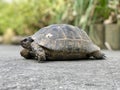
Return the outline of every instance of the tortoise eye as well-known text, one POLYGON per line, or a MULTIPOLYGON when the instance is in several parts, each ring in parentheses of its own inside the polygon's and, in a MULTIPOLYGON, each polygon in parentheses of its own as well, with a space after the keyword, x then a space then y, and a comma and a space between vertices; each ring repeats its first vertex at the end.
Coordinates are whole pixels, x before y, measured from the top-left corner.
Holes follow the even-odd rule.
POLYGON ((25 42, 28 40, 26 39, 22 40, 25 42))
POLYGON ((29 36, 28 41, 33 42, 34 40, 30 37, 29 36))

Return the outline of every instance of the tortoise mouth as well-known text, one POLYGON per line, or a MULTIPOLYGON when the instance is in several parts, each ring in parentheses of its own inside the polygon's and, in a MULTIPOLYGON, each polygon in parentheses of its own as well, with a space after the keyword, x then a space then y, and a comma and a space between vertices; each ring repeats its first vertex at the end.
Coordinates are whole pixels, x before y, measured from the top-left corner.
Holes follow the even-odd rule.
POLYGON ((22 40, 21 41, 20 43, 22 47, 27 49, 31 49, 31 44, 34 40, 30 37, 29 37, 27 38, 26 38, 22 40))
POLYGON ((31 48, 31 43, 29 43, 21 42, 21 45, 22 47, 30 50, 31 48))
POLYGON ((23 39, 20 43, 20 44, 23 48, 27 48, 26 45, 26 44, 23 39))

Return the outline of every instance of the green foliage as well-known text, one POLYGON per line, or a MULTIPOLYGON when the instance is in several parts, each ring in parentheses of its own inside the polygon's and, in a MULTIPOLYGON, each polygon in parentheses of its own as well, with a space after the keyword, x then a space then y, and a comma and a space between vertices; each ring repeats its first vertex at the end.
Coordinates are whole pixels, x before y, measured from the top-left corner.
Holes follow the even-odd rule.
POLYGON ((64 10, 61 16, 61 22, 63 23, 67 23, 83 27, 84 29, 87 25, 87 19, 89 18, 90 12, 92 8, 91 5, 92 7, 93 0, 66 0, 65 4, 66 6, 65 5, 64 10))
POLYGON ((94 0, 94 5, 95 9, 94 7, 93 12, 92 18, 91 18, 93 23, 103 23, 103 21, 109 17, 111 10, 108 6, 108 0, 96 0, 95 2, 94 0))
POLYGON ((82 28, 85 28, 88 25, 89 22, 88 21, 89 21, 90 13, 92 10, 93 9, 93 0, 86 0, 86 1, 85 0, 76 0, 76 4, 75 4, 76 9, 75 10, 76 10, 76 12, 78 12, 78 16, 76 17, 75 22, 76 25, 81 25, 82 26, 82 28), (77 4, 77 5, 76 5, 77 4), (78 18, 78 19, 77 19, 78 18))
POLYGON ((25 32, 31 31, 29 32, 37 30, 42 27, 55 22, 55 23, 59 22, 59 21, 61 14, 62 9, 63 11, 62 5, 64 5, 64 0, 13 0, 13 2, 11 3, 7 3, 1 0, 0 3, 0 13, 1 11, 0 16, 0 34, 3 34, 6 29, 7 31, 7 28, 11 28, 18 34, 23 35, 28 33, 25 32))
POLYGON ((110 10, 107 6, 108 0, 11 0, 14 2, 9 3, 4 0, 0 0, 0 34, 2 34, 9 28, 13 29, 16 33, 17 34, 21 35, 30 34, 34 32, 40 28, 50 24, 57 23, 67 23, 83 27, 84 28, 91 23, 95 22, 99 22, 101 23, 104 19, 108 17, 110 10))
POLYGON ((103 23, 103 21, 107 18, 108 18, 109 15, 111 10, 108 6, 108 0, 70 0, 67 5, 68 5, 68 7, 63 15, 64 17, 64 22, 65 22, 79 26, 82 26, 80 27, 85 28, 92 23, 103 23))

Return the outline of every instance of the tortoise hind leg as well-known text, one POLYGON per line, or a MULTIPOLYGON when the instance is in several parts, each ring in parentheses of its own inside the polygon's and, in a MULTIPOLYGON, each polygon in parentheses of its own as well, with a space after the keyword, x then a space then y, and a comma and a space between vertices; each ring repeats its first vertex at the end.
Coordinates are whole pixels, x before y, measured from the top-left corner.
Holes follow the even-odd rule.
POLYGON ((100 51, 96 51, 92 53, 91 52, 91 56, 92 56, 96 59, 105 59, 106 58, 105 54, 100 51))
POLYGON ((27 59, 33 59, 34 58, 34 54, 30 53, 32 52, 26 49, 24 49, 20 52, 21 56, 22 56, 27 59))

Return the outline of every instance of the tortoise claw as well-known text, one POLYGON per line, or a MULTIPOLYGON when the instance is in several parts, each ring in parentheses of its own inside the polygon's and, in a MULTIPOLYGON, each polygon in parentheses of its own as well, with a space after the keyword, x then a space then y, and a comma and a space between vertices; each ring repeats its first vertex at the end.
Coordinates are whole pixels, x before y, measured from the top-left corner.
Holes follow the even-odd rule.
POLYGON ((43 63, 46 59, 44 55, 41 55, 37 57, 38 63, 43 63))

